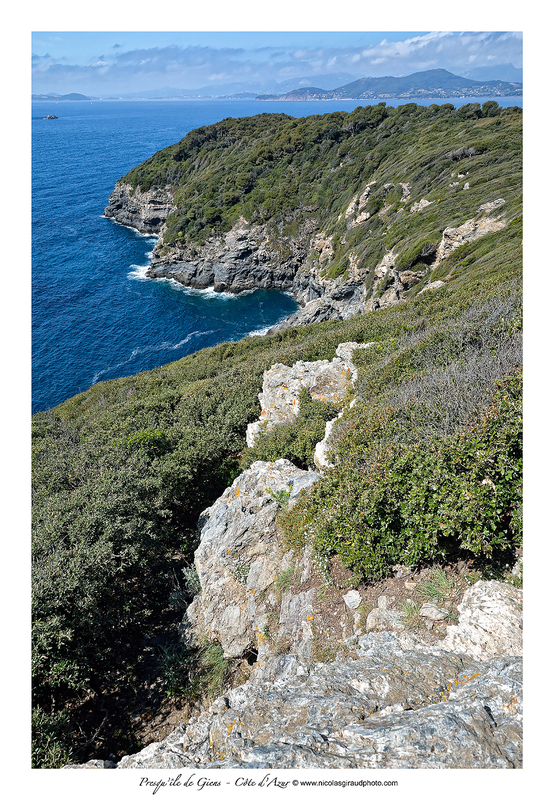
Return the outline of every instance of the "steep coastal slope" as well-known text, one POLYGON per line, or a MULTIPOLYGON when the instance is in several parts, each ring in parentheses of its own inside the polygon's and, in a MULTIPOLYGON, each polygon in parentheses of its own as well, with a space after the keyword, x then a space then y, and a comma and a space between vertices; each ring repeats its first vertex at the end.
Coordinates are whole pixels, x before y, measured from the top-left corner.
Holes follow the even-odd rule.
MULTIPOLYGON (((325 478, 322 472, 302 470, 283 458, 273 462, 255 461, 198 519, 201 538, 194 557, 198 590, 181 623, 180 636, 185 652, 201 651, 207 641, 221 646, 221 662, 247 663, 248 678, 177 726, 168 737, 118 761, 92 760, 79 768, 139 769, 308 768, 488 768, 515 769, 522 767, 522 590, 506 582, 478 580, 473 586, 467 567, 459 564, 448 574, 437 570, 417 572, 398 563, 394 568, 396 578, 381 595, 382 586, 361 585, 343 594, 336 579, 323 581, 312 539, 299 551, 291 546, 278 520, 283 508, 293 508, 304 494, 325 478)), ((325 401, 344 393, 358 374, 351 362, 355 351, 375 344, 340 343, 334 361, 298 362, 291 369, 276 364, 265 375, 261 406, 272 411, 274 428, 288 423, 303 384, 325 401), (273 373, 282 374, 279 391, 270 392, 265 380, 273 373), (342 388, 336 385, 337 376, 347 374, 342 388)), ((520 560, 510 574, 513 583, 522 580, 520 560)))
POLYGON ((256 288, 272 288, 290 291, 304 309, 285 325, 348 317, 355 313, 390 306, 450 276, 440 268, 451 249, 501 227, 521 214, 521 109, 500 109, 495 102, 469 104, 457 110, 450 104, 419 107, 412 103, 394 109, 382 104, 296 120, 279 113, 243 119, 230 119, 189 133, 182 141, 154 155, 119 181, 104 214, 139 230, 160 233, 148 276, 171 278, 189 287, 235 292, 256 288))
POLYGON ((253 282, 269 274, 270 285, 296 287, 308 322, 317 302, 325 319, 206 349, 153 371, 102 383, 33 418, 33 766, 80 764, 126 768, 351 766, 520 768, 521 764, 521 555, 522 551, 521 292, 522 253, 520 112, 470 107, 457 112, 450 108, 367 109, 298 121, 280 115, 220 123, 192 134, 126 176, 110 206, 123 223, 161 232, 155 264, 189 274, 193 250, 202 274, 219 269, 214 251, 229 255, 222 285, 246 288, 249 273, 236 265, 257 262, 253 282), (210 216, 219 189, 238 178, 241 153, 253 184, 235 203, 210 216), (260 149, 259 125, 275 151, 279 135, 290 143, 273 166, 253 178, 252 154, 260 149), (303 173, 318 203, 304 204, 284 189, 303 173), (151 716, 171 717, 176 729, 169 739, 148 727, 151 716), (372 191, 390 177, 395 195, 372 205, 372 191), (348 178, 340 190, 341 160, 350 153, 348 178), (391 757, 391 740, 402 743, 391 757))

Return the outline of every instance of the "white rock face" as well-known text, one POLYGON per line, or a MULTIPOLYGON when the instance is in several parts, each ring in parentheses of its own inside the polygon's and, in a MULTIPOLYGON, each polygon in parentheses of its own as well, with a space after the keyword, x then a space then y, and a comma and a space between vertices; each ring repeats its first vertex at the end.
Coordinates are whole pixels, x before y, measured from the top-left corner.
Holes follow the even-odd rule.
POLYGON ((420 295, 423 293, 437 289, 446 284, 445 283, 445 282, 441 280, 437 280, 430 283, 426 286, 419 292, 416 294, 420 295))
POLYGON ((429 201, 423 198, 418 202, 414 203, 410 208, 410 213, 414 213, 421 210, 426 207, 432 204, 435 201, 429 201))
POLYGON ((139 753, 121 758, 118 769, 314 768, 413 769, 516 769, 522 767, 522 681, 520 657, 498 657, 482 663, 465 654, 462 659, 438 646, 423 645, 406 632, 367 633, 359 639, 358 659, 306 665, 293 655, 273 656, 254 679, 217 699, 210 708, 177 729, 162 742, 150 745, 139 753))
POLYGON ((488 217, 490 212, 502 206, 505 202, 502 198, 498 199, 479 207, 476 217, 466 221, 462 226, 445 229, 440 243, 438 247, 435 261, 432 267, 434 268, 456 248, 466 243, 479 238, 487 233, 500 230, 507 224, 503 219, 488 217))
POLYGON ((384 255, 380 262, 376 265, 375 270, 375 275, 380 278, 384 277, 388 271, 393 269, 398 255, 391 250, 384 255))
POLYGON ((332 420, 326 422, 325 429, 324 439, 316 444, 314 454, 314 463, 318 469, 324 469, 332 467, 332 463, 328 460, 328 451, 330 438, 335 424, 343 415, 343 412, 340 412, 337 417, 332 420))
POLYGON ((362 598, 359 592, 355 590, 352 590, 342 597, 346 605, 349 609, 354 610, 358 608, 362 601, 362 598))
MULTIPOLYGON (((318 473, 300 470, 287 460, 281 459, 275 462, 254 462, 249 469, 242 473, 214 504, 202 513, 199 522, 201 540, 195 554, 195 564, 202 589, 187 610, 181 628, 181 637, 189 646, 197 646, 203 636, 221 642, 227 659, 255 651, 261 659, 268 649, 268 641, 264 633, 271 594, 276 592, 275 582, 278 576, 293 565, 293 551, 283 551, 275 522, 280 507, 278 500, 294 502, 302 489, 308 488, 321 478, 318 473)), ((308 636, 301 624, 305 606, 310 600, 286 599, 284 594, 280 623, 283 629, 302 640, 308 636)))
MULTIPOLYGON (((345 218, 352 217, 356 212, 360 212, 361 210, 367 203, 373 188, 377 183, 375 180, 366 185, 360 195, 355 195, 349 205, 345 213, 345 218)), ((363 215, 359 213, 354 223, 357 224, 361 221, 360 217, 363 215)), ((340 215, 339 220, 341 219, 342 215, 340 215)))
POLYGON ((459 625, 449 627, 443 645, 444 649, 467 653, 478 660, 487 660, 499 654, 521 656, 523 652, 523 624, 522 620, 523 590, 498 581, 479 581, 467 590, 459 607, 459 625))
POLYGON ((259 395, 261 410, 260 420, 248 425, 246 436, 248 446, 252 448, 260 431, 269 431, 276 425, 293 422, 299 411, 299 395, 302 388, 308 388, 313 399, 336 402, 343 398, 357 377, 357 371, 353 363, 353 352, 358 348, 364 348, 372 345, 350 342, 339 344, 336 350, 336 356, 332 361, 322 360, 311 362, 298 361, 291 368, 277 363, 264 373, 262 391, 259 395))
POLYGON ((276 425, 292 422, 299 411, 299 394, 302 388, 308 388, 313 399, 337 401, 342 397, 351 384, 350 375, 342 361, 336 360, 331 361, 323 360, 312 362, 297 361, 291 368, 277 363, 264 373, 262 391, 259 397, 262 410, 260 420, 247 426, 247 445, 252 447, 260 430, 270 431, 276 425))

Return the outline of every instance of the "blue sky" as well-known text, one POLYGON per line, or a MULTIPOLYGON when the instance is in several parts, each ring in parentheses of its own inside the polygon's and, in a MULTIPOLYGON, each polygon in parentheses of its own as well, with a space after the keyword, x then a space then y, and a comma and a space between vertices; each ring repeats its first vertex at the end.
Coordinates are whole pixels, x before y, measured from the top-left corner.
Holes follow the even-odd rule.
POLYGON ((331 74, 349 74, 355 79, 364 76, 405 75, 426 69, 443 68, 458 74, 487 79, 505 76, 489 72, 505 65, 522 66, 522 36, 519 32, 345 31, 169 31, 163 32, 131 31, 56 31, 35 30, 32 34, 32 86, 35 93, 59 93, 80 92, 97 96, 110 96, 170 87, 184 89, 233 84, 262 85, 270 81, 282 82, 331 74), (485 68, 490 74, 479 74, 485 68))

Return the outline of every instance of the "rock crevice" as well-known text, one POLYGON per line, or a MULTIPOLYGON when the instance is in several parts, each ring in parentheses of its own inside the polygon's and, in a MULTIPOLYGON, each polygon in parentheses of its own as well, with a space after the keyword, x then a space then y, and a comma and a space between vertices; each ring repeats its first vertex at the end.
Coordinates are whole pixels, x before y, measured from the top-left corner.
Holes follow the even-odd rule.
MULTIPOLYGON (((314 568, 309 546, 300 555, 286 546, 276 521, 282 499, 291 502, 321 478, 282 459, 275 462, 254 462, 199 519, 201 541, 194 558, 202 589, 185 614, 180 634, 189 647, 199 647, 204 637, 221 642, 226 657, 237 659, 255 651, 257 659, 247 683, 228 691, 175 730, 168 737, 117 763, 93 761, 79 768, 157 769, 284 768, 521 769, 522 763, 522 590, 496 581, 480 581, 467 589, 459 606, 459 623, 448 627, 445 639, 432 643, 401 625, 393 630, 351 632, 360 606, 358 591, 344 595, 344 639, 333 660, 318 661, 318 634, 313 622, 320 601, 313 582, 314 568)), ((379 610, 389 612, 388 599, 379 597, 379 610)))

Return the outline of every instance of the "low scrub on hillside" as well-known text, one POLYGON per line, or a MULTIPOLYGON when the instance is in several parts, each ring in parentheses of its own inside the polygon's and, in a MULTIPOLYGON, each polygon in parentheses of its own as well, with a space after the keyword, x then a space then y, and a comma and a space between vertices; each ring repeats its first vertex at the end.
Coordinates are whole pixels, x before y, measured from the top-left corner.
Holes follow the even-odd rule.
MULTIPOLYGON (((270 433, 249 450, 245 441, 246 426, 260 415, 258 396, 264 373, 272 364, 333 358, 339 342, 377 343, 357 354, 357 402, 334 428, 334 468, 291 510, 281 511, 281 525, 292 546, 312 541, 323 565, 335 555, 361 580, 376 580, 401 560, 411 564, 471 555, 493 562, 499 557, 508 559, 521 540, 521 219, 515 218, 500 231, 459 248, 447 260, 446 284, 395 306, 343 320, 287 329, 273 335, 220 344, 149 372, 102 383, 33 418, 33 645, 34 767, 48 767, 92 757, 99 738, 118 755, 136 748, 130 719, 124 718, 144 678, 143 641, 160 625, 175 596, 187 596, 186 580, 178 578, 192 564, 198 517, 254 458, 287 458, 304 467, 336 408, 304 399, 295 424, 270 433)), ((292 158, 318 130, 318 120, 294 124, 278 115, 259 162, 271 161, 277 152, 292 158)), ((360 110, 348 119, 370 131, 386 123, 379 135, 406 126, 408 132, 420 117, 382 110, 360 110)), ((209 158, 214 140, 204 128, 170 151, 172 169, 182 169, 193 150, 199 165, 209 158), (172 159, 184 147, 183 158, 172 159)), ((327 117, 316 150, 337 148, 337 158, 345 158, 354 139, 342 135, 347 116, 327 117)), ((480 153, 490 153, 491 123, 516 116, 504 113, 471 121, 484 124, 480 153)), ((174 660, 165 653, 159 673, 169 675, 168 692, 175 692, 174 660)), ((438 109, 426 122, 440 137, 442 122, 451 111, 438 109)), ((503 184, 501 191, 513 213, 520 195, 503 184)), ((233 131, 238 121, 224 121, 217 130, 233 131)), ((166 180, 162 162, 151 169, 166 180)), ((475 143, 459 135, 459 146, 475 143)), ((510 149, 510 138, 500 144, 510 149)))
MULTIPOLYGON (((434 252, 445 227, 462 225, 482 205, 502 197, 506 202, 502 212, 510 219, 521 214, 521 109, 474 103, 456 109, 451 104, 420 106, 410 102, 397 108, 380 104, 297 119, 283 114, 265 114, 239 119, 230 118, 188 133, 181 141, 162 150, 124 176, 123 181, 142 190, 172 187, 176 210, 171 214, 159 245, 161 253, 170 245, 198 248, 211 236, 218 236, 229 230, 239 218, 269 226, 276 259, 286 251, 287 238, 296 236, 304 221, 321 228, 333 240, 333 248, 321 270, 325 278, 335 278, 348 273, 352 262, 360 269, 372 269, 387 249, 399 253, 398 269, 415 268, 420 257, 427 266, 427 254, 434 252), (349 206, 371 183, 370 189, 360 208, 349 206), (411 214, 412 204, 425 199, 428 205, 411 214)), ((308 258, 317 264, 320 253, 314 249, 308 258)))
POLYGON ((478 422, 448 435, 427 437, 414 435, 403 441, 398 431, 405 425, 402 412, 392 407, 370 407, 359 411, 355 421, 344 426, 336 454, 339 463, 300 503, 281 515, 281 525, 290 544, 297 547, 308 542, 312 543, 320 564, 326 565, 334 554, 362 581, 387 576, 396 562, 411 566, 468 556, 493 557, 512 551, 522 543, 521 516, 522 485, 521 374, 517 369, 500 384, 492 402, 478 422))

